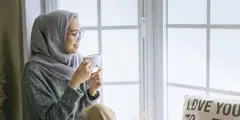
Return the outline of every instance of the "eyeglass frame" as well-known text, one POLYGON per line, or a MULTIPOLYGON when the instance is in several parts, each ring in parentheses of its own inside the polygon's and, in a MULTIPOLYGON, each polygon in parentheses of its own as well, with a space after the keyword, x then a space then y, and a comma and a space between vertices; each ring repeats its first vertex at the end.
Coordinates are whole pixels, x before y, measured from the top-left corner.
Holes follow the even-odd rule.
POLYGON ((75 35, 74 41, 75 40, 78 42, 82 39, 84 35, 85 29, 81 28, 80 28, 78 32, 76 33, 78 34, 66 34, 69 35, 75 35))

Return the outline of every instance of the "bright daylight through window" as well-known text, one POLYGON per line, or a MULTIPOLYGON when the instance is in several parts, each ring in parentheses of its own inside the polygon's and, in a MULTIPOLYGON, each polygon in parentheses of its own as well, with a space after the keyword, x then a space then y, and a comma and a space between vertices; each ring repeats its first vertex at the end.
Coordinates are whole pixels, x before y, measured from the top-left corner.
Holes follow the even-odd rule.
POLYGON ((240 15, 235 13, 240 10, 238 6, 240 2, 239 0, 166 0, 167 6, 167 29, 166 40, 167 56, 165 56, 167 60, 167 68, 165 72, 167 76, 168 92, 167 108, 168 110, 168 120, 181 120, 182 116, 183 99, 185 94, 194 95, 208 95, 216 97, 227 98, 232 99, 230 98, 240 99, 240 90, 239 86, 240 82, 240 53, 239 55, 240 47, 240 15))
POLYGON ((103 103, 112 108, 115 112, 118 120, 131 120, 139 116, 143 109, 150 108, 151 114, 151 120, 177 120, 181 120, 182 116, 182 109, 184 101, 184 95, 207 95, 219 97, 240 99, 240 90, 239 86, 240 82, 240 55, 238 51, 240 51, 240 15, 236 13, 240 10, 240 0, 55 0, 57 4, 57 8, 72 11, 78 13, 81 26, 85 31, 80 47, 80 52, 84 55, 102 53, 102 58, 103 78, 104 84, 101 90, 101 98, 99 102, 103 103), (142 27, 140 15, 142 11, 146 12, 146 20, 147 29, 146 33, 139 29, 142 27), (146 41, 142 42, 142 33, 146 34, 146 41), (146 8, 144 11, 139 3, 144 4, 146 8))
POLYGON ((138 20, 138 0, 57 0, 58 4, 58 9, 69 10, 78 13, 81 27, 85 29, 84 35, 80 45, 80 52, 85 55, 100 53, 102 54, 102 60, 103 78, 104 84, 101 90, 101 98, 100 102, 103 103, 113 109, 116 114, 118 120, 131 120, 139 116, 140 110, 140 103, 139 96, 140 92, 139 87, 139 67, 139 43, 138 20))

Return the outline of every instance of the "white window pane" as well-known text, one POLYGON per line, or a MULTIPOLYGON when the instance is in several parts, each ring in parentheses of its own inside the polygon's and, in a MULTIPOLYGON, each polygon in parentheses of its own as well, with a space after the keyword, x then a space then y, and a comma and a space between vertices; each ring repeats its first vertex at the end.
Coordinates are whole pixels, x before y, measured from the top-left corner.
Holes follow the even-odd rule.
POLYGON ((140 110, 139 105, 139 85, 115 85, 111 86, 104 86, 103 89, 103 103, 108 106, 115 112, 117 119, 118 120, 132 120, 132 118, 135 118, 140 115, 139 114, 140 110))
POLYGON ((81 26, 97 26, 97 0, 58 0, 59 2, 59 9, 66 10, 73 12, 74 12, 78 13, 79 19, 81 26))
POLYGON ((138 30, 104 30, 102 33, 102 56, 103 62, 102 60, 103 66, 103 80, 106 81, 137 81, 139 77, 139 63, 138 42, 138 30))
POLYGON ((232 91, 240 92, 239 86, 240 82, 240 73, 239 75, 240 67, 240 53, 239 55, 240 47, 240 30, 225 30, 221 29, 218 30, 214 29, 216 30, 211 30, 211 44, 210 49, 211 47, 210 66, 210 87, 218 89, 222 89, 232 91))
POLYGON ((84 56, 91 54, 95 54, 99 53, 98 50, 98 32, 96 31, 86 31, 85 30, 84 35, 80 43, 80 45, 79 52, 84 56))
POLYGON ((240 6, 239 8, 240 2, 239 0, 211 0, 211 24, 240 24, 240 14, 238 14, 238 11, 240 11, 240 6))
POLYGON ((138 23, 138 0, 101 0, 102 20, 102 25, 104 26, 108 26, 125 25, 137 25, 138 23))
POLYGON ((206 23, 207 9, 207 5, 206 4, 207 0, 168 0, 168 23, 171 24, 202 24, 206 23))
POLYGON ((168 34, 168 81, 171 82, 182 84, 201 86, 205 86, 206 84, 206 33, 205 29, 169 29, 168 34))
POLYGON ((224 99, 229 100, 227 99, 232 100, 240 100, 240 96, 236 96, 223 94, 217 93, 210 93, 209 96, 216 98, 218 98, 222 99, 220 98, 224 99))
POLYGON ((202 91, 193 90, 184 88, 170 87, 168 87, 168 120, 182 120, 183 110, 184 100, 184 96, 186 95, 190 95, 205 96, 206 94, 206 92, 202 91))

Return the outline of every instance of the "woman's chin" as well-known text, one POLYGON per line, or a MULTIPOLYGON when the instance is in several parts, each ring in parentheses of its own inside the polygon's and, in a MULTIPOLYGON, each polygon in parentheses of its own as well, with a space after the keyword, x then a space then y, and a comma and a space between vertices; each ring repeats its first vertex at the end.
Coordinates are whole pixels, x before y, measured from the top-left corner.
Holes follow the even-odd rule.
POLYGON ((71 49, 71 51, 70 49, 68 53, 70 54, 73 54, 78 52, 78 49, 71 49))
POLYGON ((72 51, 72 54, 79 52, 77 51, 79 50, 76 50, 72 51))
POLYGON ((74 51, 77 52, 78 52, 79 48, 79 46, 75 46, 77 47, 74 47, 74 51))
POLYGON ((78 49, 75 49, 75 51, 74 49, 72 53, 77 53, 78 51, 78 49))
POLYGON ((67 50, 68 53, 71 54, 77 53, 79 49, 79 46, 73 46, 68 49, 67 50))

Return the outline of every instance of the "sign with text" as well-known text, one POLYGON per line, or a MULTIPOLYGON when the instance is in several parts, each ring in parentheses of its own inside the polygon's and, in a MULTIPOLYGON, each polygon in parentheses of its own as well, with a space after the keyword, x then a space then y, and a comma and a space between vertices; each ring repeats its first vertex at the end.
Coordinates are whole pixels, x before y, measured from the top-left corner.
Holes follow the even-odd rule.
POLYGON ((182 120, 240 120, 240 101, 218 99, 214 98, 206 97, 194 96, 190 96, 186 95, 184 99, 185 99, 184 104, 183 111, 183 115, 182 120))

